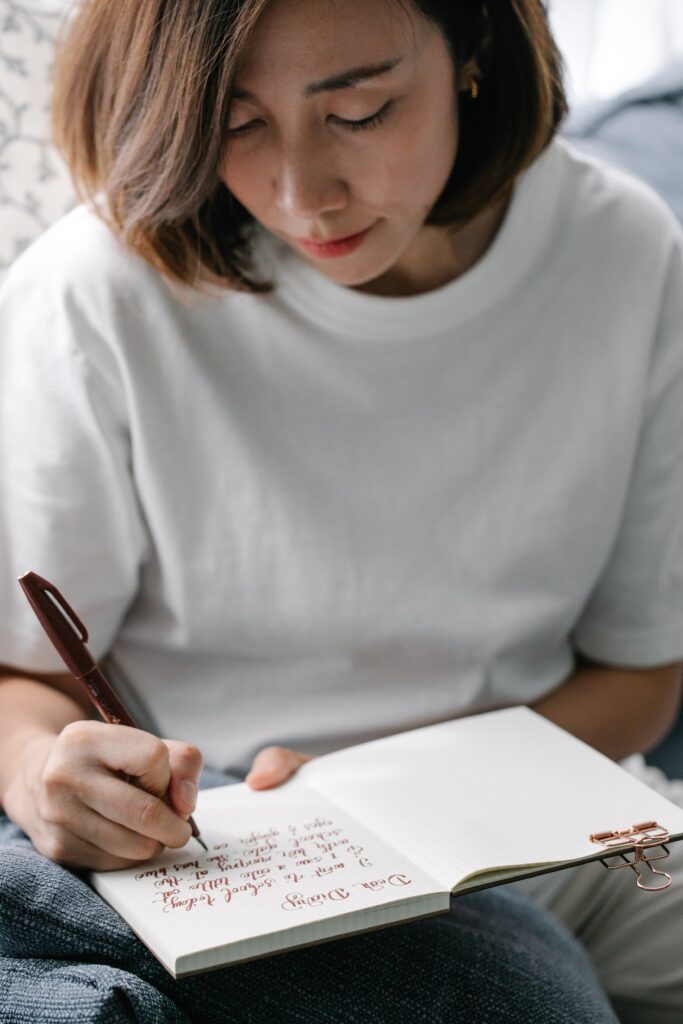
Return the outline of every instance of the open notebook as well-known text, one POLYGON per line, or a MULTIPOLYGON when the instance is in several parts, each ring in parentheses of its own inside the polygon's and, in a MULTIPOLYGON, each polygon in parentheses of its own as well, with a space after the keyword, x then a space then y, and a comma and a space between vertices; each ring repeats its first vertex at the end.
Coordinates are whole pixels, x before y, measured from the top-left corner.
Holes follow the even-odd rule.
MULTIPOLYGON (((668 830, 670 842, 683 837, 683 810, 640 782, 615 763, 528 708, 515 707, 462 718, 351 747, 311 760, 285 785, 257 793, 243 783, 201 792, 194 817, 209 850, 206 854, 194 840, 133 869, 91 873, 91 884, 132 928, 172 975, 177 977, 449 910, 450 896, 615 854, 589 840, 592 834, 654 820, 668 830)), ((629 869, 615 873, 615 884, 633 885, 633 875, 629 869)))

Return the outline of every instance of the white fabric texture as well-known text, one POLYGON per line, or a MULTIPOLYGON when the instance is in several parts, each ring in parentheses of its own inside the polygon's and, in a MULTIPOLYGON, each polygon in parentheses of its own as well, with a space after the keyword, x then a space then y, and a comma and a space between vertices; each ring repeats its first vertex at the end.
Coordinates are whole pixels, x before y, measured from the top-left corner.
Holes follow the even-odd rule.
POLYGON ((575 646, 598 660, 637 667, 683 658, 683 248, 680 225, 649 188, 556 142, 519 182, 506 220, 486 255, 466 274, 436 291, 408 298, 381 298, 336 285, 269 235, 259 240, 258 263, 278 284, 271 296, 230 293, 183 305, 152 268, 122 246, 92 211, 82 205, 58 221, 16 260, 0 293, 0 661, 35 671, 64 671, 14 579, 31 568, 56 584, 88 625, 94 655, 113 654, 119 675, 147 705, 161 734, 198 743, 210 764, 245 771, 259 748, 273 742, 316 753, 476 710, 534 701, 571 672, 575 646))

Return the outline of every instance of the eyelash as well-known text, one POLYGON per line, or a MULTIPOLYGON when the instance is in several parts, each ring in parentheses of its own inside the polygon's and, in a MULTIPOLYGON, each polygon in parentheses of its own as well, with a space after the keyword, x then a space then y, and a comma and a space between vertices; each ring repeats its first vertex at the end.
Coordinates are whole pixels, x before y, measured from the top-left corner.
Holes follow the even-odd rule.
POLYGON ((384 121, 393 101, 388 101, 383 107, 374 114, 366 118, 359 121, 349 121, 342 119, 337 120, 341 123, 352 131, 362 130, 378 126, 384 121))
MULTIPOLYGON (((379 126, 385 119, 393 103, 390 99, 382 108, 372 115, 364 119, 357 121, 346 120, 338 117, 335 121, 352 131, 365 130, 379 126)), ((254 122, 250 122, 235 129, 229 129, 229 135, 236 136, 246 134, 250 131, 254 122)))

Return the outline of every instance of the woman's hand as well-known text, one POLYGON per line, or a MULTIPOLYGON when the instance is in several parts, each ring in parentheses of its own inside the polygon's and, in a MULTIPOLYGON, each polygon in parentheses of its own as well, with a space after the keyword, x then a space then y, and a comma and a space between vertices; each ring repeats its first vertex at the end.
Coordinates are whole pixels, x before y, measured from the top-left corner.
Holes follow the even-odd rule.
POLYGON ((162 740, 142 730, 94 721, 76 721, 66 726, 58 736, 46 734, 34 737, 22 747, 15 772, 5 795, 5 811, 30 837, 37 850, 55 861, 72 867, 105 870, 130 866, 157 855, 164 847, 181 848, 189 839, 192 833, 186 819, 194 810, 197 780, 203 763, 199 750, 180 741, 162 740), (136 784, 127 781, 121 774, 132 776, 136 784))
POLYGON ((255 758, 252 767, 245 780, 251 788, 257 790, 271 788, 279 785, 288 779, 305 762, 312 759, 313 756, 281 747, 270 746, 260 751, 255 758))

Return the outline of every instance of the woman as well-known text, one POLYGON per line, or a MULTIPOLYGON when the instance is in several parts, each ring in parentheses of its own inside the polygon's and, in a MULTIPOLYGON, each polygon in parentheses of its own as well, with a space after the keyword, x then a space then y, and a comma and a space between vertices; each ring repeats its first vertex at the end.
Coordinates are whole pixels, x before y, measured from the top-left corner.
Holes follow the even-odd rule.
MULTIPOLYGON (((680 695, 683 589, 681 428, 683 424, 683 244, 676 220, 643 185, 580 157, 555 137, 565 109, 556 51, 538 0, 444 3, 401 0, 282 0, 172 5, 93 0, 73 19, 56 63, 54 131, 85 202, 51 229, 15 264, 0 301, 3 479, 12 481, 2 508, 3 580, 0 797, 8 815, 46 856, 72 867, 116 868, 186 841, 201 758, 264 788, 279 784, 306 758, 353 742, 497 706, 526 703, 615 759, 652 746, 672 722, 680 695), (30 616, 13 577, 30 566, 57 582, 89 623, 92 652, 124 677, 152 732, 177 742, 95 723, 30 616), (117 774, 138 775, 150 796, 143 812, 117 774), (168 789, 176 814, 157 799, 168 789)), ((621 1022, 679 1021, 683 1010, 682 884, 655 905, 598 864, 517 885, 571 926, 588 948, 621 1022)), ((575 997, 566 1020, 610 1020, 575 997)), ((449 990, 442 1019, 453 1019, 459 992, 449 990)), ((561 1020, 560 997, 539 1018, 561 1020)), ((532 1020, 533 1004, 505 1012, 532 1020)), ((482 1021, 498 1017, 476 1004, 482 1021)))

